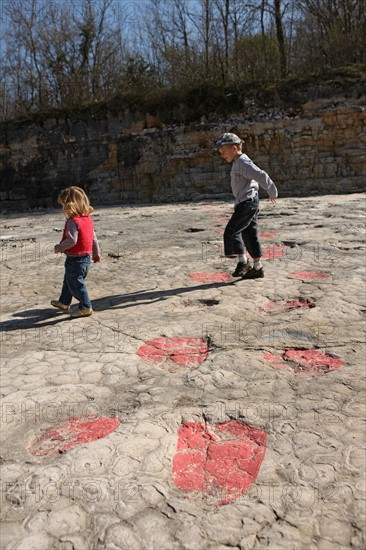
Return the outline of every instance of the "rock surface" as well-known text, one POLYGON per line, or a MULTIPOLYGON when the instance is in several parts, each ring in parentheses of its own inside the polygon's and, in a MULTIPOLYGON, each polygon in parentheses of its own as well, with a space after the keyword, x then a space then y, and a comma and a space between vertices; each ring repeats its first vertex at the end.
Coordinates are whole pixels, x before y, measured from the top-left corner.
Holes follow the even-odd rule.
MULTIPOLYGON (((95 226, 103 250, 102 263, 92 265, 87 283, 94 309, 92 318, 74 319, 50 306, 50 300, 58 298, 63 276, 63 258, 52 253, 63 228, 63 216, 55 209, 23 215, 6 214, 1 221, 2 347, 2 416, 1 420, 2 550, 95 549, 157 550, 242 548, 247 549, 361 549, 365 547, 364 359, 365 352, 363 328, 365 275, 364 194, 280 199, 275 206, 263 200, 259 222, 262 246, 284 251, 265 260, 265 278, 253 281, 199 282, 188 277, 193 273, 232 272, 234 261, 221 258, 221 237, 208 226, 222 227, 229 214, 232 204, 224 201, 170 205, 96 207, 95 226), (174 481, 172 465, 179 458, 178 435, 183 425, 207 425, 208 429, 230 421, 241 422, 266 435, 266 448, 245 493, 243 486, 227 495, 212 494, 213 485, 196 484, 201 490, 182 490, 174 481), (60 452, 47 456, 31 454, 33 440, 65 420, 92 416, 120 420, 106 436, 70 447, 60 440, 60 452), (144 361, 137 353, 140 347, 156 339, 206 339, 209 354, 191 370, 182 361, 174 362, 174 370, 144 361), (336 370, 300 373, 286 358, 292 350, 317 350, 338 361, 336 370), (283 369, 265 358, 266 354, 282 358, 283 369)), ((210 453, 232 453, 236 440, 227 435, 221 444, 217 440, 210 453)), ((236 473, 240 465, 241 452, 254 448, 242 441, 236 448, 236 473)), ((225 467, 218 474, 224 490, 225 467)), ((201 453, 202 471, 210 465, 201 453)))
POLYGON ((222 132, 235 131, 245 142, 245 151, 262 169, 266 170, 281 189, 282 196, 304 196, 328 193, 350 193, 364 190, 366 171, 366 111, 362 104, 339 104, 327 109, 321 103, 307 106, 298 114, 262 118, 258 115, 257 121, 248 121, 244 115, 233 115, 227 122, 198 124, 187 126, 165 126, 150 117, 140 118, 124 112, 119 115, 103 114, 65 116, 61 115, 38 122, 11 122, 2 124, 3 136, 0 147, 1 195, 4 209, 13 209, 52 206, 59 190, 71 184, 84 186, 94 202, 162 202, 230 198, 229 174, 230 166, 212 152, 215 140, 222 132))

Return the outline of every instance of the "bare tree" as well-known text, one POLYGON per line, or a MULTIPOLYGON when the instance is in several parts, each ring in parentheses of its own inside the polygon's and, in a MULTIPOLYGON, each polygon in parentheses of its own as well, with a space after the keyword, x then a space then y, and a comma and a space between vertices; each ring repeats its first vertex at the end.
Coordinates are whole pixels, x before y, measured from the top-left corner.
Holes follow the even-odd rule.
POLYGON ((170 84, 179 83, 181 79, 185 80, 192 70, 191 60, 192 62, 189 21, 189 0, 170 0, 168 4, 165 0, 151 0, 150 4, 149 13, 146 22, 146 31, 150 41, 150 46, 154 53, 154 57, 161 70, 165 73, 165 78, 170 84))
POLYGON ((219 44, 219 38, 220 34, 223 38, 223 59, 220 55, 222 79, 224 85, 226 83, 229 67, 229 55, 231 42, 230 37, 230 29, 229 25, 230 21, 230 0, 215 0, 215 3, 219 18, 220 23, 220 27, 216 26, 216 36, 218 46, 219 44))
POLYGON ((16 93, 18 105, 22 104, 25 111, 34 108, 43 109, 55 106, 65 107, 103 99, 117 90, 121 63, 121 44, 119 30, 112 24, 108 15, 112 5, 112 0, 84 0, 79 6, 81 10, 70 13, 66 6, 53 4, 47 5, 31 0, 30 6, 23 0, 16 0, 11 7, 10 16, 11 28, 7 35, 7 78, 17 82, 16 93), (27 95, 20 90, 28 90, 27 95))
POLYGON ((306 50, 305 55, 310 53, 313 59, 320 63, 324 61, 327 66, 335 66, 347 63, 364 63, 366 54, 365 38, 366 32, 366 3, 359 0, 299 0, 299 7, 303 14, 303 21, 312 31, 311 33, 299 23, 299 32, 312 37, 302 46, 306 50))
POLYGON ((287 73, 287 61, 285 39, 282 19, 281 6, 281 0, 275 0, 273 5, 274 9, 274 14, 276 30, 276 34, 280 57, 281 76, 284 78, 287 73))
MULTIPOLYGON (((16 55, 21 71, 15 71, 16 67, 14 63, 9 72, 16 78, 18 94, 21 104, 26 97, 19 91, 24 83, 29 91, 28 98, 28 108, 34 106, 38 106, 46 102, 46 88, 44 75, 42 69, 39 51, 37 9, 37 0, 31 0, 31 4, 27 4, 22 0, 18 0, 12 5, 12 10, 10 14, 10 22, 14 29, 14 33, 11 36, 7 49, 8 53, 12 51, 16 55)), ((8 63, 11 62, 7 55, 8 63)))
POLYGON ((1 28, 4 50, 0 88, 1 116, 17 115, 54 107, 69 108, 112 98, 117 94, 136 95, 143 101, 146 94, 169 90, 177 101, 191 102, 197 91, 201 94, 197 102, 226 92, 227 88, 241 90, 285 78, 290 73, 296 75, 330 68, 364 63, 366 56, 366 3, 358 0, 144 0, 144 16, 136 10, 132 13, 116 12, 117 0, 80 0, 70 5, 42 0, 14 0, 8 4, 8 29, 1 28), (138 23, 130 18, 138 15, 138 23))

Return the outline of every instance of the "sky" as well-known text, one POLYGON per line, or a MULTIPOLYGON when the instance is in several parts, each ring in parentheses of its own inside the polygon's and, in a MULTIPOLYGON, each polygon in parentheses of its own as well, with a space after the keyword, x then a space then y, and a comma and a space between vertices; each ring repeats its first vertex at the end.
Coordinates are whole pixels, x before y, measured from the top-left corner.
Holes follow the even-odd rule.
MULTIPOLYGON (((122 20, 127 23, 132 24, 138 21, 145 2, 144 0, 112 0, 112 4, 111 9, 114 17, 122 20)), ((79 10, 80 2, 77 0, 37 0, 37 15, 40 20, 51 4, 56 9, 66 8, 71 12, 79 10)), ((9 11, 16 0, 2 0, 0 3, 0 22, 3 27, 7 26, 9 23, 9 11)), ((24 5, 26 12, 31 13, 32 0, 25 0, 24 5)))
MULTIPOLYGON (((136 42, 135 38, 139 36, 139 30, 145 14, 145 9, 150 0, 111 0, 111 6, 109 9, 109 19, 112 27, 115 22, 119 21, 123 30, 124 39, 129 38, 136 47, 136 42)), ((20 1, 24 4, 25 15, 31 15, 32 11, 32 0, 0 0, 0 54, 5 52, 5 48, 4 33, 10 29, 10 18, 9 14, 12 7, 20 1)), ((82 4, 81 0, 36 0, 37 9, 36 14, 37 20, 42 22, 51 5, 56 11, 65 9, 72 14, 77 15, 82 4)), ((196 8, 199 4, 199 0, 188 0, 196 8)), ((98 5, 100 0, 91 0, 92 4, 98 5)), ((161 0, 163 5, 170 0, 161 0)))
MULTIPOLYGON (((146 0, 112 0, 112 4, 110 10, 110 16, 115 21, 121 21, 124 28, 129 30, 133 35, 133 30, 137 27, 140 22, 146 0)), ((37 6, 36 17, 41 22, 45 15, 51 4, 55 10, 67 9, 71 14, 79 12, 81 3, 76 0, 37 0, 37 6)), ((4 42, 4 34, 10 27, 10 18, 9 13, 17 0, 0 0, 0 48, 3 52, 4 42)), ((32 13, 32 0, 24 0, 24 5, 25 15, 32 13)), ((92 4, 97 3, 92 0, 92 4)))

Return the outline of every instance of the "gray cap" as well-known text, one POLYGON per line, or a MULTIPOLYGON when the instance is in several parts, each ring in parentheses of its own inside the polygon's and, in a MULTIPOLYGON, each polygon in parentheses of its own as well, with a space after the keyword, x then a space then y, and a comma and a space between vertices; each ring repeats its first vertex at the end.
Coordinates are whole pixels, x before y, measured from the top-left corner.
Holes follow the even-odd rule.
POLYGON ((238 145, 242 143, 242 141, 236 134, 232 133, 223 133, 218 139, 215 144, 217 149, 221 148, 223 145, 230 144, 236 144, 238 145))

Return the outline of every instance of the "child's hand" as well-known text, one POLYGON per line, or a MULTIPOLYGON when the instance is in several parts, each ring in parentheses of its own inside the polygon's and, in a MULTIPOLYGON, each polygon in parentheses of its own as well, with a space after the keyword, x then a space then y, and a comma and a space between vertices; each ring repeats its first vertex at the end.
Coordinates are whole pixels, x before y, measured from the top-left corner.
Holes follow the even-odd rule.
POLYGON ((96 263, 100 262, 101 259, 99 255, 95 255, 94 257, 93 255, 93 262, 96 263))
POLYGON ((60 248, 59 250, 59 246, 57 243, 54 247, 54 252, 55 254, 60 253, 61 253, 60 248))
POLYGON ((269 200, 270 202, 275 204, 276 203, 276 199, 274 198, 269 198, 269 200))

